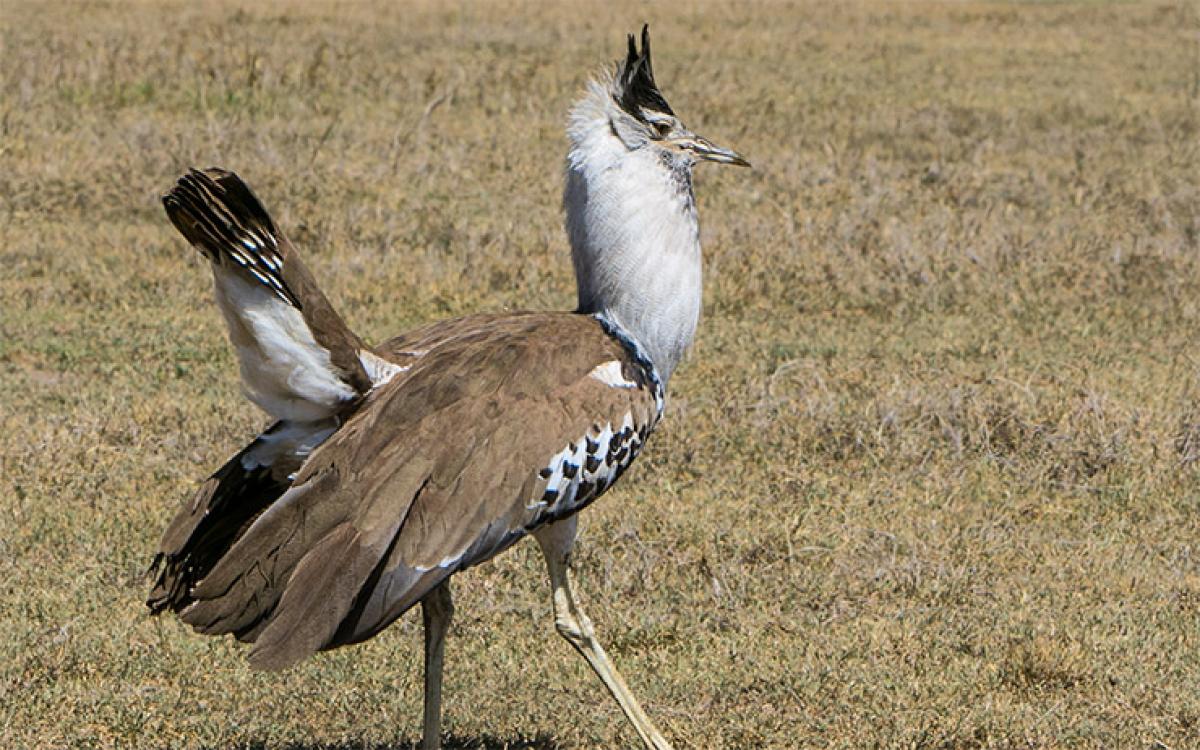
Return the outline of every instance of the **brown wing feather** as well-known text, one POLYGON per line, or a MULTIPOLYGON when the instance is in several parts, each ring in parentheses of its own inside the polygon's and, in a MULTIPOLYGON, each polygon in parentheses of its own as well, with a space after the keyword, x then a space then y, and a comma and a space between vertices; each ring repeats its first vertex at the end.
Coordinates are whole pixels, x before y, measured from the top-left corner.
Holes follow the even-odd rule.
POLYGON ((507 319, 519 319, 525 316, 542 314, 538 313, 517 312, 519 313, 480 313, 439 321, 404 332, 374 347, 376 353, 391 361, 410 364, 413 359, 427 353, 430 349, 448 344, 465 336, 476 335, 494 325, 504 326, 507 319))
MULTIPOLYGON (((628 463, 623 463, 607 481, 589 486, 581 481, 576 495, 565 506, 538 503, 547 496, 547 477, 540 474, 556 455, 575 444, 583 455, 587 436, 608 425, 622 425, 627 414, 632 427, 627 438, 640 446, 658 418, 653 391, 648 388, 614 388, 588 376, 598 364, 617 361, 630 366, 628 353, 586 317, 565 315, 554 318, 538 314, 524 321, 520 316, 454 322, 463 370, 478 385, 471 398, 461 399, 427 418, 434 433, 443 435, 438 464, 427 491, 413 503, 374 585, 366 589, 329 646, 361 641, 383 629, 448 575, 494 556, 542 524, 574 513, 608 488, 628 463), (499 337, 484 332, 500 327, 510 330, 499 337)), ((380 407, 379 416, 410 407, 403 394, 422 398, 416 368, 390 408, 380 407)), ((436 388, 439 378, 429 377, 428 386, 436 388)), ((425 366, 439 367, 432 359, 425 366)))
POLYGON ((155 614, 169 608, 177 612, 191 602, 189 591, 196 582, 205 577, 256 517, 265 510, 286 491, 290 483, 288 476, 300 468, 306 453, 295 440, 288 442, 279 438, 288 429, 286 424, 276 423, 217 470, 188 501, 184 503, 164 532, 151 568, 155 581, 146 603, 155 614))
POLYGON ((313 454, 298 474, 293 487, 260 516, 190 593, 194 600, 181 617, 204 632, 230 632, 257 643, 250 660, 256 667, 281 668, 319 649, 360 641, 383 628, 451 573, 491 557, 540 524, 576 511, 612 483, 580 487, 569 503, 545 502, 548 478, 539 473, 552 458, 600 426, 636 421, 643 439, 657 417, 653 395, 644 388, 616 388, 588 376, 596 366, 616 360, 628 364, 628 353, 590 318, 565 313, 511 315, 456 322, 453 335, 409 337, 430 344, 405 375, 376 390, 348 422, 313 454))

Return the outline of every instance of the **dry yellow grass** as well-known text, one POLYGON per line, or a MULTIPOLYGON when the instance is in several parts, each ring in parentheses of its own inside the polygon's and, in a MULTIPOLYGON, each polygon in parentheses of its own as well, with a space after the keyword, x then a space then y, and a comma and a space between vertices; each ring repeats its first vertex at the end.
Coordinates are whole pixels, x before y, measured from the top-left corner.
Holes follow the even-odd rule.
MULTIPOLYGON (((668 420, 624 484, 586 513, 579 562, 581 588, 601 634, 653 715, 679 748, 1200 747, 1200 12, 1193 2, 1128 5, 598 4, 230 5, 18 4, 0 6, 0 747, 409 748, 419 732, 420 626, 410 616, 366 646, 323 655, 284 675, 249 672, 237 647, 146 616, 143 572, 162 525, 193 485, 265 422, 243 401, 203 264, 166 223, 156 198, 187 165, 224 165, 246 176, 293 237, 348 320, 370 340, 432 318, 485 309, 571 306, 574 296, 558 206, 565 111, 588 73, 620 51, 624 32, 652 22, 660 84, 687 123, 754 160, 755 172, 701 168, 697 185, 707 257, 706 309, 698 346, 674 380, 668 420)), ((446 726, 464 747, 633 748, 635 739, 588 670, 553 633, 546 582, 535 550, 524 546, 458 579, 459 615, 448 647, 446 726)))

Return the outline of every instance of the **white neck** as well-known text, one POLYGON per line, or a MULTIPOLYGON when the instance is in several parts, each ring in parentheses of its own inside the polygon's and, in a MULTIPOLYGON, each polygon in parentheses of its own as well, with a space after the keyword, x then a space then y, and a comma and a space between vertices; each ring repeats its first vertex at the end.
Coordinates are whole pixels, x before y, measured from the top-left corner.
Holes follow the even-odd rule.
POLYGON ((568 131, 571 147, 568 155, 564 207, 578 289, 579 312, 600 313, 629 333, 643 347, 665 384, 692 342, 701 309, 702 269, 698 222, 692 190, 690 163, 674 164, 658 155, 658 149, 649 146, 630 150, 614 131, 609 113, 614 104, 605 82, 596 81, 572 111, 568 131))

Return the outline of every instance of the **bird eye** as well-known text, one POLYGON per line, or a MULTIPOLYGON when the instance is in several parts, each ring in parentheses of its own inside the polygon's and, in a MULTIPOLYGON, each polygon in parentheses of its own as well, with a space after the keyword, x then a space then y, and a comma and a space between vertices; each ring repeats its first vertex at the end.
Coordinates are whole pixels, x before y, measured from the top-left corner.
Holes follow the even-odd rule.
POLYGON ((668 135, 671 129, 670 123, 666 121, 653 121, 651 124, 657 134, 660 138, 668 135))

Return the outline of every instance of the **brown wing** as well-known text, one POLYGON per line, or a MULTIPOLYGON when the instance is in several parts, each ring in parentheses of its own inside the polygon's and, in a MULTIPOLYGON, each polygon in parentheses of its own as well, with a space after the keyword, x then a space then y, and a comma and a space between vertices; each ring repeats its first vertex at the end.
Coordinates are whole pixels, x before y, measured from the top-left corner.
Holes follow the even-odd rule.
POLYGON ((506 320, 530 315, 537 316, 541 313, 518 312, 520 313, 479 313, 439 321, 404 332, 374 347, 374 351, 385 359, 406 365, 410 365, 417 359, 425 355, 432 349, 447 344, 465 336, 477 335, 496 325, 503 325, 506 320))
POLYGON ((155 580, 147 602, 154 615, 169 608, 177 612, 191 603, 189 591, 194 584, 204 577, 257 517, 289 488, 291 475, 298 471, 310 452, 335 430, 336 424, 331 420, 326 423, 275 423, 213 474, 179 510, 163 534, 151 571, 155 580))
POLYGON ((321 649, 363 640, 386 626, 450 574, 493 556, 541 524, 574 513, 610 486, 634 457, 659 417, 656 384, 625 348, 588 317, 565 314, 514 314, 463 324, 459 331, 416 357, 406 375, 376 390, 350 421, 315 452, 296 477, 293 487, 267 509, 190 593, 194 601, 180 615, 203 632, 232 632, 257 643, 250 659, 257 667, 280 668, 321 649))

